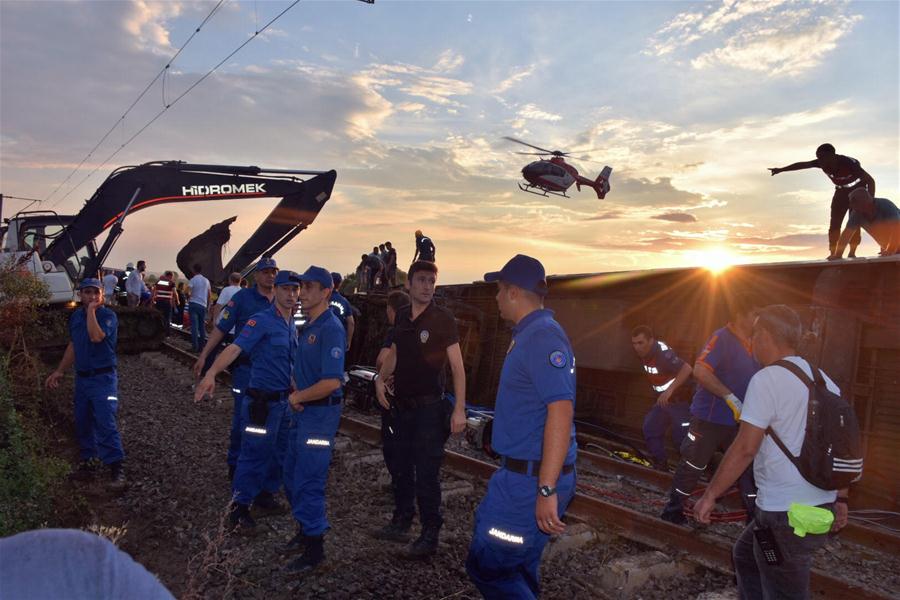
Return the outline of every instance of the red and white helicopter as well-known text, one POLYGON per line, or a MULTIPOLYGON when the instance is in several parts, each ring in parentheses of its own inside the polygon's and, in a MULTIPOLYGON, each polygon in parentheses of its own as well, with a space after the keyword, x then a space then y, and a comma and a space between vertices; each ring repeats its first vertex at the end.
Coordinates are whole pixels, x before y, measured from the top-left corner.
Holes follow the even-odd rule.
POLYGON ((595 181, 580 175, 573 166, 565 162, 564 158, 569 157, 572 153, 555 150, 551 151, 505 135, 504 139, 533 148, 540 152, 516 152, 516 154, 547 156, 552 158, 542 158, 525 166, 521 171, 526 183, 518 183, 520 190, 543 196, 555 195, 569 198, 566 192, 574 182, 579 192, 582 185, 593 188, 597 195, 598 199, 603 199, 610 190, 609 179, 613 168, 605 165, 595 181))

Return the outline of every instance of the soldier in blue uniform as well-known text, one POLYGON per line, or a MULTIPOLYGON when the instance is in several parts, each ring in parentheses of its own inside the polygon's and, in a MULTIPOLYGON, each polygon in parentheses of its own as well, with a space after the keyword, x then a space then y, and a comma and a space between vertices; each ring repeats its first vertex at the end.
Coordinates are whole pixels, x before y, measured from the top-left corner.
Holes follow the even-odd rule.
POLYGON ((110 487, 122 490, 126 484, 123 468, 124 453, 116 421, 118 407, 116 342, 117 338, 117 315, 103 304, 102 284, 99 279, 85 278, 78 286, 82 306, 73 312, 69 320, 70 341, 58 366, 47 378, 46 385, 49 389, 56 389, 65 372, 74 364, 76 372, 74 405, 75 413, 76 433, 80 449, 81 464, 74 475, 80 479, 90 478, 97 458, 110 469, 111 480, 110 487))
POLYGON ((679 449, 690 424, 690 414, 688 402, 684 401, 683 394, 677 393, 683 389, 682 385, 690 379, 692 371, 691 366, 682 360, 663 342, 656 339, 651 328, 645 324, 632 329, 632 345, 641 362, 644 371, 654 392, 658 394, 657 401, 645 417, 643 424, 643 434, 655 469, 668 472, 668 463, 664 440, 666 431, 670 428, 673 444, 679 449))
POLYGON ((338 318, 346 332, 346 349, 349 353, 352 343, 355 326, 355 319, 352 306, 348 300, 338 291, 342 281, 342 276, 336 272, 331 273, 333 285, 329 306, 338 318))
POLYGON ((311 266, 301 276, 300 300, 308 319, 300 335, 293 368, 293 378, 296 390, 290 395, 289 402, 293 410, 288 450, 284 470, 285 484, 294 517, 298 524, 298 532, 285 548, 289 552, 303 550, 303 554, 288 565, 290 574, 301 574, 314 568, 324 560, 324 533, 330 528, 325 509, 325 490, 335 437, 340 420, 346 332, 329 305, 333 284, 331 274, 321 267, 311 266))
MULTIPOLYGON (((263 258, 257 264, 254 277, 255 287, 242 289, 236 293, 221 312, 221 318, 214 329, 193 367, 194 376, 199 379, 209 357, 233 328, 235 337, 239 336, 246 323, 253 315, 264 310, 270 306, 274 297, 274 282, 278 270, 275 260, 271 258, 263 258)), ((241 410, 250 376, 250 353, 243 353, 231 366, 233 406, 233 412, 227 457, 229 480, 233 478, 240 450, 242 434, 241 419, 241 410)), ((268 498, 265 494, 260 500, 260 505, 267 504, 268 498)))
POLYGON ((215 385, 215 376, 239 358, 243 351, 251 355, 250 379, 244 398, 241 415, 244 426, 241 448, 233 482, 234 501, 231 516, 232 527, 243 532, 253 532, 256 524, 249 511, 251 505, 272 479, 280 474, 279 456, 284 457, 283 448, 287 443, 287 433, 283 430, 284 416, 288 408, 287 399, 290 392, 292 359, 297 345, 297 333, 293 318, 300 284, 299 276, 292 271, 282 270, 275 278, 275 299, 272 305, 248 320, 233 344, 225 348, 196 387, 195 402, 213 393, 215 385))
POLYGON ((485 282, 498 282, 497 303, 502 317, 514 323, 511 342, 502 368, 495 407, 492 442, 495 450, 502 455, 501 467, 490 479, 487 493, 476 511, 474 532, 466 564, 467 574, 485 598, 536 598, 539 593, 539 569, 541 555, 550 535, 562 533, 565 528, 561 518, 575 493, 575 463, 577 451, 573 418, 576 384, 574 353, 566 335, 549 310, 543 309, 543 299, 548 290, 543 266, 538 260, 521 254, 511 259, 501 271, 484 274, 485 282))

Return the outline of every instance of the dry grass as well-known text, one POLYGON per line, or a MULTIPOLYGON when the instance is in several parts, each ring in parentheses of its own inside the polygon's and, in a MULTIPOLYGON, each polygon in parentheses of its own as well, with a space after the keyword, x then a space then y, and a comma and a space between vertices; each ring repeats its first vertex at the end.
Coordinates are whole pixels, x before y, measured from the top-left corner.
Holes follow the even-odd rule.
POLYGON ((98 523, 93 523, 85 527, 84 530, 95 534, 108 540, 118 547, 120 542, 128 532, 128 523, 127 521, 120 526, 108 525, 102 525, 98 523))
POLYGON ((181 600, 200 600, 207 597, 207 592, 215 582, 216 596, 222 598, 227 598, 231 597, 236 578, 235 571, 241 560, 240 552, 226 550, 229 534, 229 519, 231 508, 229 502, 221 513, 216 528, 211 532, 207 532, 203 534, 204 545, 202 550, 196 554, 188 561, 187 572, 187 584, 184 592, 181 596, 181 600))

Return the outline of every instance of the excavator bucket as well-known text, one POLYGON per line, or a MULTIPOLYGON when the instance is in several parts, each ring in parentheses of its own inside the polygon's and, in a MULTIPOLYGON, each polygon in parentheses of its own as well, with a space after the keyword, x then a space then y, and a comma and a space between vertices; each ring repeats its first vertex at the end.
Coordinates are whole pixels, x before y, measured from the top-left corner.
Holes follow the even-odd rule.
POLYGON ((186 246, 178 252, 176 259, 179 269, 190 277, 193 273, 194 265, 200 264, 203 272, 211 282, 221 282, 228 278, 222 264, 222 248, 231 238, 230 225, 237 220, 236 216, 213 225, 201 234, 191 239, 186 246))

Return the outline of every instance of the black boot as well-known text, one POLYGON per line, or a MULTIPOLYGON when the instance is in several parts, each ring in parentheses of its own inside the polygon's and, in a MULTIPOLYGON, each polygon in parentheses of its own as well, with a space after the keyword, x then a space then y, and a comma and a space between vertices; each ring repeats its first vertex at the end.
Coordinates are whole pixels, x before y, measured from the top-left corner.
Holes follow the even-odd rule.
POLYGON ((110 471, 110 477, 109 488, 113 490, 123 490, 127 488, 127 481, 125 477, 122 460, 109 465, 110 471))
POLYGON ((287 543, 282 546, 280 550, 282 554, 294 554, 305 550, 306 544, 306 539, 303 533, 302 525, 298 524, 298 528, 296 534, 287 543))
POLYGON ((401 543, 408 542, 410 537, 409 533, 412 522, 412 518, 399 517, 395 515, 392 519, 389 524, 377 530, 371 532, 372 537, 377 539, 401 543))
POLYGON ((404 556, 411 559, 423 559, 432 556, 437 553, 440 526, 424 526, 419 538, 405 549, 404 556))
POLYGON ((665 521, 679 525, 685 524, 686 518, 683 513, 683 497, 676 492, 673 492, 668 503, 659 516, 659 518, 665 521))
POLYGON ((90 481, 94 479, 101 464, 98 459, 94 458, 92 459, 84 460, 79 463, 75 470, 70 473, 69 478, 74 481, 90 481))
POLYGON ((277 515, 281 515, 287 512, 287 506, 281 503, 274 497, 272 493, 263 490, 255 499, 252 506, 258 518, 277 515))
POLYGON ((232 532, 241 535, 252 535, 258 532, 257 524, 250 514, 249 506, 235 502, 232 505, 229 520, 232 532))
POLYGON ((303 575, 315 569, 324 559, 324 539, 322 535, 305 537, 305 548, 303 554, 292 562, 285 568, 289 575, 303 575))

